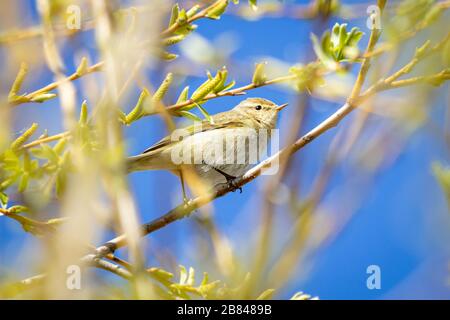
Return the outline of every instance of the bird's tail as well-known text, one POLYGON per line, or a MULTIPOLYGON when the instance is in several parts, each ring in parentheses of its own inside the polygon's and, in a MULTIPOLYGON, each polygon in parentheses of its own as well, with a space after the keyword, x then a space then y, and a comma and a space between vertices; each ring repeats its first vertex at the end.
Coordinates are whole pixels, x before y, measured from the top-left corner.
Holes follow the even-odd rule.
POLYGON ((141 155, 132 156, 126 159, 126 169, 128 173, 130 173, 136 171, 150 170, 157 169, 156 167, 152 168, 156 165, 151 163, 155 161, 152 158, 152 156, 147 154, 139 154, 141 155))
POLYGON ((156 153, 150 152, 140 154, 138 155, 129 157, 126 161, 126 169, 128 173, 136 171, 153 170, 171 170, 174 166, 170 160, 171 159, 165 159, 156 153))

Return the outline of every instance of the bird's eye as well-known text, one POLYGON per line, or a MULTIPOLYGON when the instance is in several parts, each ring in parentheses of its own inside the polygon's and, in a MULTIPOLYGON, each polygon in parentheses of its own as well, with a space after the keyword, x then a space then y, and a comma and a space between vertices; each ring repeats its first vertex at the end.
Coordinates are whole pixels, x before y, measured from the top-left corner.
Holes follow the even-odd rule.
POLYGON ((262 106, 260 105, 258 105, 254 108, 257 110, 261 110, 262 108, 262 106))

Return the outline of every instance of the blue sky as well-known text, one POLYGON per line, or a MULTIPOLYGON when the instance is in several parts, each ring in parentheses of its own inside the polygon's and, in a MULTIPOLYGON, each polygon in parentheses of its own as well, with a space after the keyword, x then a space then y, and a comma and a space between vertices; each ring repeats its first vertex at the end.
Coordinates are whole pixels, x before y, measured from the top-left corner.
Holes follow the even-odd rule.
MULTIPOLYGON (((449 162, 445 144, 441 142, 425 127, 410 136, 398 151, 398 156, 369 179, 363 190, 354 190, 364 197, 356 209, 352 218, 334 240, 328 243, 313 254, 309 272, 304 274, 302 265, 296 266, 299 274, 279 293, 278 298, 286 298, 300 290, 326 299, 450 298, 449 277, 449 236, 450 218, 443 193, 432 175, 430 166, 433 161, 449 162), (382 285, 381 290, 368 290, 366 286, 366 267, 373 264, 381 267, 382 285)), ((305 61, 312 56, 309 38, 311 23, 307 21, 265 18, 257 21, 246 21, 232 15, 224 15, 220 21, 201 20, 197 33, 210 40, 225 32, 231 34, 237 39, 238 46, 231 59, 238 62, 229 66, 229 74, 248 74, 236 79, 238 87, 249 82, 253 63, 264 57, 273 57, 291 64, 305 61)), ((215 217, 220 230, 229 237, 238 250, 249 242, 252 217, 258 214, 260 181, 254 181, 244 187, 243 194, 233 193, 215 201, 215 217)), ((167 172, 144 172, 131 174, 130 182, 143 222, 162 215, 176 204, 180 186, 176 177, 167 172)), ((185 219, 157 232, 151 237, 152 247, 161 247, 177 256, 180 264, 196 266, 185 247, 192 237, 193 223, 185 219)), ((302 164, 302 174, 299 181, 303 189, 309 189, 322 164, 330 142, 336 131, 331 131, 301 150, 295 159, 302 164)), ((32 237, 21 232, 19 224, 0 217, 0 265, 13 263, 17 254, 31 244, 32 237)), ((125 130, 129 145, 129 153, 133 154, 143 150, 161 137, 163 133, 161 120, 148 118, 125 130)), ((49 102, 44 105, 25 105, 18 108, 17 115, 27 115, 26 120, 15 121, 15 128, 19 131, 32 121, 47 123, 52 134, 61 129, 57 102, 49 102), (40 108, 54 109, 52 120, 46 119, 40 108)), ((310 129, 338 108, 340 104, 313 99, 303 130, 310 129)), ((296 93, 268 86, 252 91, 249 96, 260 96, 279 103, 290 102, 295 106, 296 93)), ((431 117, 438 126, 443 126, 442 120, 448 98, 448 85, 439 91, 431 109, 431 117)), ((340 164, 330 182, 325 197, 331 201, 334 189, 340 186, 350 177, 352 168, 340 164)), ((228 97, 208 102, 205 106, 212 113, 226 110, 240 101, 242 97, 228 97)), ((51 74, 47 71, 28 85, 35 89, 51 81, 51 74)), ((365 18, 349 22, 350 26, 358 26, 367 33, 365 18)), ((190 77, 185 81, 193 88, 202 82, 204 78, 190 77)), ((165 74, 150 73, 150 77, 157 83, 165 74)), ((280 120, 281 124, 293 114, 293 110, 287 110, 280 120)), ((68 47, 65 58, 73 68, 73 58, 68 47)), ((92 35, 86 34, 79 39, 86 42, 92 40, 92 35)), ((341 21, 333 17, 327 26, 341 21)), ((375 115, 372 122, 385 120, 375 115)), ((205 69, 214 70, 215 66, 206 64, 205 69)), ((359 47, 365 46, 366 36, 359 47)), ((281 128, 282 137, 287 134, 281 128)), ((35 17, 34 9, 29 12, 35 17)))

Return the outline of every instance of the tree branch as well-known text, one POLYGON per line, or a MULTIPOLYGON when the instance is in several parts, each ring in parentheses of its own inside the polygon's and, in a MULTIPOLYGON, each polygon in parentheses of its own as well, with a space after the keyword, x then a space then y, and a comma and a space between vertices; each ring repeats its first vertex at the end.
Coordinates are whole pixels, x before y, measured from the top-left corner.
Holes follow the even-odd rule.
MULTIPOLYGON (((370 57, 366 57, 363 61, 355 84, 347 103, 346 103, 334 113, 325 120, 292 144, 249 170, 242 176, 235 179, 232 184, 228 184, 218 187, 210 194, 202 195, 189 201, 187 204, 181 204, 164 215, 142 226, 142 235, 145 236, 173 222, 188 216, 196 209, 204 205, 217 198, 221 197, 234 190, 243 186, 257 177, 266 170, 272 166, 275 161, 284 161, 283 157, 288 157, 308 144, 323 133, 334 127, 354 109, 363 84, 370 66, 370 57)), ((121 235, 96 248, 97 256, 102 257, 113 252, 126 244, 126 239, 125 235, 121 235)), ((380 33, 377 29, 373 29, 365 52, 372 52, 379 37, 380 33)), ((241 91, 243 87, 237 89, 241 91)), ((384 5, 380 7, 383 9, 384 5)))

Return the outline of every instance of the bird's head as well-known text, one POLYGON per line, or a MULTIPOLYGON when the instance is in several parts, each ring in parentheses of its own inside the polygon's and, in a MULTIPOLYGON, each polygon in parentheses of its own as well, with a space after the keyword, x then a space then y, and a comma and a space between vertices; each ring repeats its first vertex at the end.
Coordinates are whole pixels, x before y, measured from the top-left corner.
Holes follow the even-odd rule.
POLYGON ((260 98, 248 98, 239 103, 234 109, 236 111, 253 120, 263 127, 274 128, 276 123, 278 114, 287 104, 278 105, 273 102, 266 99, 260 98))

